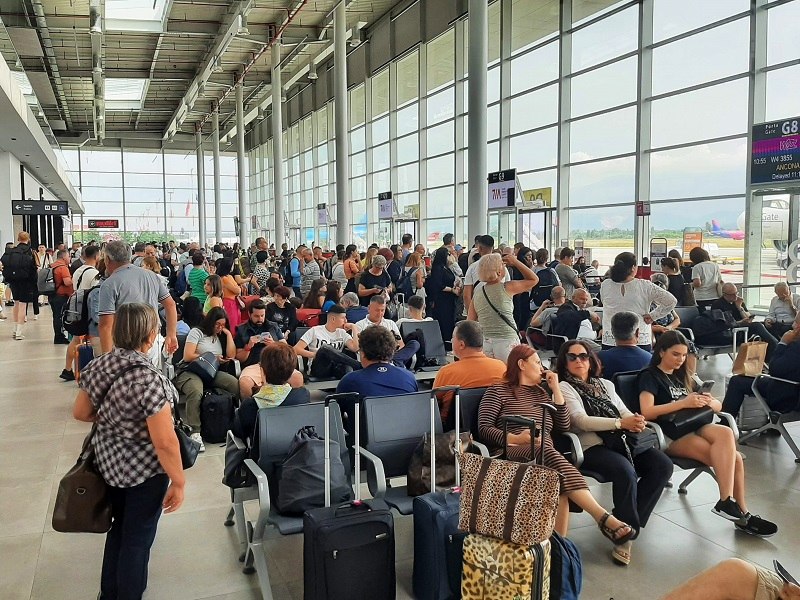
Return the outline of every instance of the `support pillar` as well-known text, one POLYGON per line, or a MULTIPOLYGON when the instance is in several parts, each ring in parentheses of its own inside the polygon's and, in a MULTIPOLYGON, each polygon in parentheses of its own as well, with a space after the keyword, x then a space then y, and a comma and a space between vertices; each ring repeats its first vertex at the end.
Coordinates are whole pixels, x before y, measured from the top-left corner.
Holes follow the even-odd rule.
POLYGON ((468 215, 468 242, 478 235, 486 234, 488 230, 487 154, 488 25, 488 3, 484 0, 469 0, 469 16, 468 25, 469 39, 468 62, 468 155, 469 159, 468 172, 468 197, 467 201, 468 215))
POLYGON ((350 177, 348 115, 348 104, 346 58, 346 3, 342 0, 334 10, 334 81, 335 115, 336 196, 336 238, 329 243, 333 246, 338 243, 350 244, 351 238, 350 192, 350 177))
POLYGON ((219 108, 215 104, 212 114, 212 125, 213 129, 212 134, 213 166, 214 170, 213 179, 214 184, 215 236, 215 243, 221 243, 222 227, 220 180, 220 145, 219 122, 219 108))
POLYGON ((276 250, 280 249, 282 243, 287 242, 287 233, 285 227, 286 202, 284 193, 283 156, 282 94, 281 43, 279 39, 272 47, 271 51, 272 73, 272 91, 271 95, 272 109, 271 123, 272 127, 272 144, 274 207, 274 233, 275 237, 272 241, 275 245, 276 250))
POLYGON ((245 148, 244 113, 243 82, 239 81, 236 85, 236 115, 237 149, 238 187, 239 238, 240 248, 246 250, 249 246, 250 242, 249 237, 249 213, 247 203, 247 193, 245 163, 246 159, 245 148))
POLYGON ((196 152, 198 191, 197 199, 198 201, 199 239, 200 247, 207 248, 206 221, 205 184, 204 161, 204 155, 202 143, 202 132, 200 128, 196 128, 195 136, 196 152))

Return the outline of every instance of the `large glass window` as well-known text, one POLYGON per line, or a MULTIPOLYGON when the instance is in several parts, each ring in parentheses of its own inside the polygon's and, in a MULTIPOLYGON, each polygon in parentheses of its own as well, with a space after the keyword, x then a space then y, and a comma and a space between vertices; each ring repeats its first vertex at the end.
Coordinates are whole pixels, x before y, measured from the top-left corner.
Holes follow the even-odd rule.
POLYGON ((573 72, 581 70, 636 50, 638 45, 638 7, 634 6, 625 10, 578 30, 573 34, 572 63, 573 72))
POLYGON ((570 129, 570 162, 576 162, 591 160, 603 157, 634 152, 636 148, 636 106, 598 115, 572 122, 570 129))
POLYGON ((516 97, 511 100, 511 119, 510 128, 512 134, 532 129, 554 123, 558 120, 558 85, 553 85, 516 97))
POLYGON ((419 97, 419 56, 416 50, 410 54, 397 62, 397 101, 399 107, 419 97))
POLYGON ((453 29, 450 29, 427 44, 427 87, 429 91, 433 91, 454 81, 455 67, 455 33, 453 29))
POLYGON ((782 63, 800 58, 800 36, 797 31, 797 26, 800 21, 800 2, 795 1, 771 8, 768 12, 768 28, 767 61, 769 65, 782 63))
POLYGON ((555 41, 536 50, 521 55, 511 61, 511 93, 515 94, 557 79, 559 74, 559 42, 555 41))
POLYGON ((632 102, 636 101, 637 96, 638 66, 638 57, 630 57, 576 77, 571 80, 571 115, 575 117, 632 102))
POLYGON ((569 190, 569 201, 571 206, 596 206, 606 204, 613 204, 632 203, 635 198, 635 157, 630 157, 601 161, 570 167, 569 190))
POLYGON ((800 111, 798 107, 796 90, 800 89, 800 66, 794 66, 767 72, 767 81, 766 121, 797 116, 800 111))
POLYGON ((557 151, 558 147, 557 128, 553 127, 535 132, 513 137, 510 141, 511 166, 521 171, 537 169, 554 165, 557 161, 557 151))
POLYGON ((372 76, 371 82, 372 110, 372 117, 377 118, 389 112, 389 69, 386 68, 372 76))
POLYGON ((693 0, 654 0, 653 14, 654 26, 653 33, 654 41, 657 42, 701 27, 749 9, 750 0, 704 0, 700 2, 693 0))

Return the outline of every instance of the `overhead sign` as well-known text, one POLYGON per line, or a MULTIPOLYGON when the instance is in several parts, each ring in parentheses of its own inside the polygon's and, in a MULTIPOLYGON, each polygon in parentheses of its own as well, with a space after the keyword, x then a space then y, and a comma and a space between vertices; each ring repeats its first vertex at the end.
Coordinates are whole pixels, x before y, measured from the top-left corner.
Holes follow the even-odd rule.
POLYGON ((488 178, 488 209, 504 209, 515 206, 516 198, 516 169, 509 169, 501 171, 489 173, 488 178))
POLYGON ((378 218, 382 220, 388 220, 393 218, 394 214, 393 196, 391 191, 378 193, 378 201, 379 213, 378 218))
POLYGON ((69 215, 68 202, 14 201, 12 204, 12 215, 69 215))
POLYGON ((119 228, 119 219, 89 219, 88 222, 88 228, 93 229, 115 229, 119 228))
POLYGON ((636 211, 636 217, 650 216, 651 212, 651 205, 649 201, 636 201, 635 207, 636 211))
POLYGON ((751 167, 751 184, 757 184, 796 183, 800 182, 800 117, 754 125, 752 132, 751 167))
POLYGON ((522 194, 523 198, 523 208, 548 208, 552 207, 552 189, 551 187, 526 190, 523 190, 522 194))
POLYGON ((317 205, 318 225, 325 226, 329 225, 329 216, 327 206, 327 204, 323 203, 317 205))

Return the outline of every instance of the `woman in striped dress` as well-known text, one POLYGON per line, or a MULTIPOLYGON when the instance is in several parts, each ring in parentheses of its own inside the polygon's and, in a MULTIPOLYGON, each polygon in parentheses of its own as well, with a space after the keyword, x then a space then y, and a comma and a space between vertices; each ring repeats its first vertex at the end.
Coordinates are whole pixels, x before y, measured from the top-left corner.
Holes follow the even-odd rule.
POLYGON ((569 517, 569 500, 590 514, 596 521, 603 535, 617 545, 625 543, 637 533, 632 528, 609 513, 592 496, 582 475, 553 445, 551 432, 561 433, 569 430, 570 420, 565 401, 558 384, 558 377, 556 373, 544 370, 536 352, 526 344, 513 347, 508 357, 505 381, 490 387, 482 398, 479 409, 479 438, 488 444, 491 450, 505 450, 508 459, 523 462, 532 461, 530 431, 522 426, 509 426, 507 438, 503 428, 503 416, 520 415, 534 419, 543 430, 542 436, 535 441, 536 459, 543 451, 544 465, 561 473, 561 492, 556 522, 556 531, 565 536, 567 532, 569 517), (545 418, 545 410, 540 404, 552 402, 557 409, 554 417, 549 415, 545 418))

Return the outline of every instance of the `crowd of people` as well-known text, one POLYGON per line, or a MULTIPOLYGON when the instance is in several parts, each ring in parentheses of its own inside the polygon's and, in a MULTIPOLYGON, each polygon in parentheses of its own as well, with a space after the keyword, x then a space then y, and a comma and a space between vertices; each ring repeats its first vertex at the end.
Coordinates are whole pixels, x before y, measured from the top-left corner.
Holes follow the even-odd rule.
MULTIPOLYGON (((603 275, 596 260, 589 265, 570 248, 559 248, 552 262, 546 249, 499 245, 488 235, 477 236, 471 249, 455 244, 453 234, 443 236, 443 245, 430 253, 407 233, 398 244, 382 248, 374 244, 363 252, 352 244, 327 252, 318 246, 274 249, 260 236, 248 250, 219 243, 207 250, 194 243, 138 243, 132 248, 120 241, 58 247, 54 253, 30 248, 30 236, 22 231, 0 260, 13 304, 13 339, 24 340, 27 304, 50 304, 53 317, 53 344, 67 344, 62 380, 80 380, 74 416, 97 424, 96 446, 101 473, 115 490, 115 518, 142 520, 141 529, 116 526, 108 536, 101 585, 110 598, 120 584, 145 589, 147 552, 130 559, 144 564, 144 581, 116 568, 132 546, 151 545, 161 508, 178 509, 184 489, 174 442, 162 430, 179 402, 185 405, 185 419, 202 451, 201 402, 206 389, 225 390, 239 405, 233 427, 238 436, 248 437, 259 409, 309 402, 308 379, 333 379, 338 392, 357 392, 363 396, 393 395, 418 391, 414 368, 425 363, 425 336, 400 334, 404 322, 434 321, 456 360, 438 368, 433 386, 488 387, 480 404, 477 436, 496 454, 525 462, 541 454, 545 464, 563 474, 556 530, 566 535, 571 503, 589 512, 612 545, 611 559, 624 566, 631 562, 634 541, 641 535, 672 472, 672 458, 691 458, 714 468, 720 496, 712 510, 743 532, 766 538, 777 533, 777 525, 747 510, 743 464, 731 428, 710 422, 685 435, 633 451, 626 440, 644 432, 647 423, 690 408, 737 413, 753 379, 734 375, 722 401, 700 388, 695 345, 682 334, 675 306, 697 305, 704 314, 726 313, 728 329, 695 332, 698 343, 728 339, 729 329, 743 326, 768 343, 767 366, 775 376, 800 382, 800 297, 780 282, 765 321, 756 323, 732 283, 723 282, 718 268, 701 248, 692 249, 690 270, 674 252, 650 279, 640 278, 637 256, 623 251, 603 275), (613 506, 609 511, 595 500, 581 472, 555 447, 554 438, 566 430, 578 434, 584 455, 583 467, 613 482, 613 506), (528 326, 566 337, 549 371, 535 349, 521 341, 528 326), (638 370, 636 405, 623 401, 611 380, 617 372, 638 370), (533 444, 525 428, 503 428, 503 416, 518 413, 544 423, 542 438, 533 444), (220 367, 209 383, 189 365, 211 353, 220 367), (86 335, 71 335, 64 331, 76 304, 84 308, 86 335), (78 373, 77 348, 82 338, 92 342, 95 358, 78 373), (43 268, 52 274, 53 286, 43 299, 40 293, 43 268), (127 385, 113 385, 107 375, 117 373, 127 385), (547 419, 542 404, 554 405, 555 414, 547 419), (162 373, 171 362, 176 370, 170 380, 162 373), (127 370, 139 366, 135 384, 127 370), (147 393, 147 402, 133 401, 147 393)), ((797 409, 797 391, 769 380, 768 401, 774 411, 797 409)), ((442 421, 452 424, 453 394, 439 397, 442 421)))

